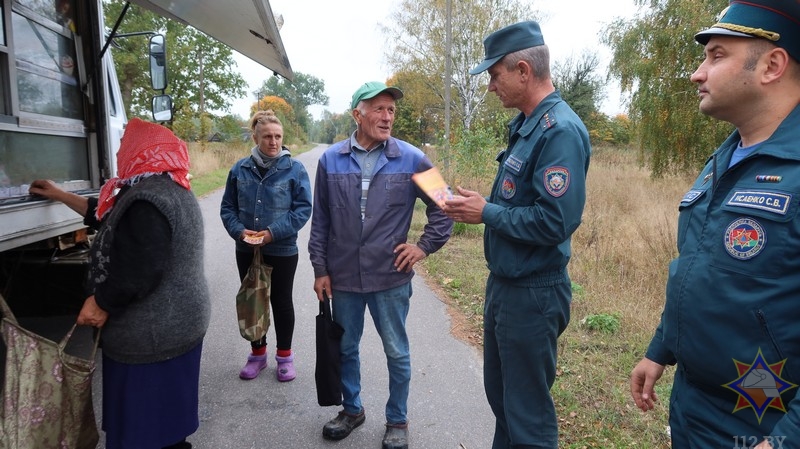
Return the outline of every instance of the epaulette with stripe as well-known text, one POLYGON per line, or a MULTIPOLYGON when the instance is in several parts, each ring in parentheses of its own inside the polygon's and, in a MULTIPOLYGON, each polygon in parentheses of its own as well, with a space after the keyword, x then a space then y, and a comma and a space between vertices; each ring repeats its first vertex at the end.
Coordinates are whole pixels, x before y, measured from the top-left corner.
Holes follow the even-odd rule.
POLYGON ((542 117, 540 121, 543 131, 553 127, 557 122, 555 115, 550 112, 546 112, 542 117))

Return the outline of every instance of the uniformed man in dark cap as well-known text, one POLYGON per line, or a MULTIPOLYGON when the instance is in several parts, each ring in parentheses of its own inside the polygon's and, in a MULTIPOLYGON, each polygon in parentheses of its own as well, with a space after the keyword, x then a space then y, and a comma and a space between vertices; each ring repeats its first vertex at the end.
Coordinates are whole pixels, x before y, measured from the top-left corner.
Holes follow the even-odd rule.
POLYGON ((484 381, 487 398, 496 418, 493 449, 520 448, 558 448, 558 424, 550 390, 555 379, 557 339, 567 326, 570 316, 571 288, 567 267, 571 254, 570 238, 580 223, 586 197, 585 184, 591 150, 588 132, 582 122, 555 89, 550 77, 549 52, 537 22, 526 21, 503 28, 484 38, 485 58, 471 73, 478 74, 488 70, 490 77, 488 89, 498 96, 504 107, 518 109, 520 113, 509 125, 509 147, 498 156, 499 168, 488 202, 480 193, 459 188, 460 197, 446 202, 445 212, 456 221, 485 224, 485 255, 490 273, 487 283, 484 313, 484 381))
POLYGON ((697 86, 702 113, 733 124, 737 129, 712 155, 699 177, 680 202, 678 241, 679 256, 670 264, 665 307, 660 323, 643 360, 632 370, 630 390, 637 406, 647 412, 657 398, 653 388, 667 364, 677 364, 670 402, 670 425, 673 448, 800 448, 800 400, 796 397, 800 380, 800 131, 800 2, 793 0, 733 0, 718 18, 718 23, 694 36, 704 47, 705 58, 690 78, 697 86))

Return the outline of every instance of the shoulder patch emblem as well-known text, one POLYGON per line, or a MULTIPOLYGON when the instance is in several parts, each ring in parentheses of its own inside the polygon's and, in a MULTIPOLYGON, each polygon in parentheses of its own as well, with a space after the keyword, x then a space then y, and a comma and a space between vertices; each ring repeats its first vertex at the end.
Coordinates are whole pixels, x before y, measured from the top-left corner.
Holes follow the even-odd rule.
POLYGON ((560 197, 567 191, 570 181, 570 175, 569 170, 565 167, 556 166, 545 169, 544 176, 544 185, 547 192, 554 197, 560 197))
POLYGON ((744 217, 735 220, 729 224, 725 232, 724 241, 725 248, 729 255, 734 258, 740 260, 748 260, 758 255, 764 248, 766 241, 766 236, 763 228, 755 219, 744 217))

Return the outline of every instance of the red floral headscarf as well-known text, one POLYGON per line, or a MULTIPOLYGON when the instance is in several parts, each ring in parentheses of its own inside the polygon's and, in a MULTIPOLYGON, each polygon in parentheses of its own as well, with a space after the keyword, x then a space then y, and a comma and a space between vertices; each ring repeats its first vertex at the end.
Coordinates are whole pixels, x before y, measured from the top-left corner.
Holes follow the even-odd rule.
POLYGON ((174 182, 189 190, 191 185, 188 178, 189 170, 188 150, 185 142, 179 139, 167 128, 157 124, 134 118, 128 122, 121 140, 121 145, 117 154, 118 176, 108 180, 101 189, 96 213, 96 217, 99 221, 113 208, 117 189, 125 185, 134 185, 141 177, 166 172, 174 182))

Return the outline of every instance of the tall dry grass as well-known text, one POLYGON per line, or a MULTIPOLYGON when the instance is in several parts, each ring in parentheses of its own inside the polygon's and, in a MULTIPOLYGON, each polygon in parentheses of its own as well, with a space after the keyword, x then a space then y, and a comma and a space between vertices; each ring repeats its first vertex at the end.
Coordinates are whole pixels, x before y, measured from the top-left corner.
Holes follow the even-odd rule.
POLYGON ((559 410, 564 447, 616 447, 665 448, 670 445, 667 433, 668 403, 673 372, 670 368, 656 387, 661 400, 655 410, 645 414, 634 407, 630 396, 629 373, 642 357, 660 319, 669 262, 677 255, 676 232, 679 201, 692 183, 694 176, 673 176, 653 180, 650 171, 641 165, 636 152, 602 147, 594 149, 587 182, 587 200, 582 224, 572 239, 573 257, 569 267, 571 278, 580 288, 573 301, 571 323, 560 340, 559 357, 559 373, 553 392, 559 410), (596 332, 581 323, 587 316, 599 314, 619 317, 619 330, 613 333, 596 332))
POLYGON ((612 312, 619 312, 622 317, 625 332, 651 332, 657 322, 663 305, 667 266, 670 260, 676 256, 676 232, 679 201, 690 186, 693 178, 676 176, 652 180, 650 171, 639 164, 636 152, 601 147, 594 150, 587 181, 587 198, 582 224, 572 239, 573 257, 569 267, 572 280, 584 287, 585 295, 581 302, 612 312))
POLYGON ((239 159, 248 155, 251 147, 250 142, 209 142, 205 143, 191 142, 188 145, 190 158, 191 170, 193 176, 197 176, 212 172, 221 168, 228 168, 239 159))

